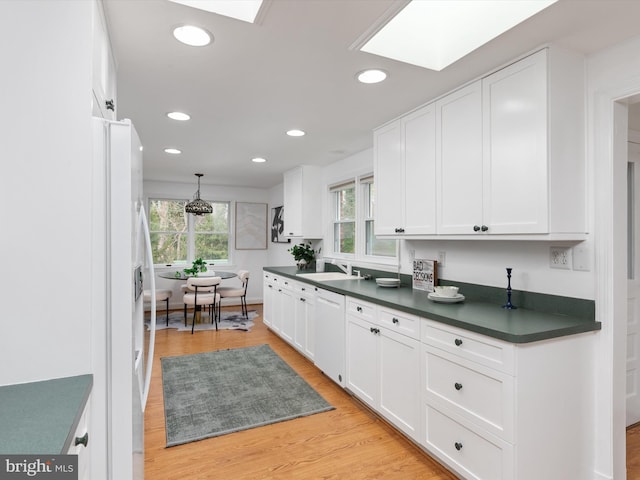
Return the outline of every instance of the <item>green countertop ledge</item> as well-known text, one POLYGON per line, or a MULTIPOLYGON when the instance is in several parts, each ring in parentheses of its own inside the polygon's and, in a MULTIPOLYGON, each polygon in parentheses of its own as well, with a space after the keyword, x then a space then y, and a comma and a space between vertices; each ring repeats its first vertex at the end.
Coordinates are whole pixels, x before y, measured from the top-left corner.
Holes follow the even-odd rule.
POLYGON ((443 323, 513 343, 528 343, 581 333, 601 330, 601 323, 576 316, 541 312, 523 308, 512 310, 502 309, 500 304, 468 300, 455 304, 435 303, 427 298, 427 292, 413 290, 411 286, 403 285, 398 288, 386 288, 378 287, 374 280, 342 280, 317 282, 295 275, 299 273, 312 273, 308 271, 300 271, 295 267, 265 267, 264 271, 314 285, 320 288, 392 308, 443 323))
POLYGON ((93 375, 83 375, 0 387, 0 454, 66 454, 72 444, 77 427, 92 388, 93 375))

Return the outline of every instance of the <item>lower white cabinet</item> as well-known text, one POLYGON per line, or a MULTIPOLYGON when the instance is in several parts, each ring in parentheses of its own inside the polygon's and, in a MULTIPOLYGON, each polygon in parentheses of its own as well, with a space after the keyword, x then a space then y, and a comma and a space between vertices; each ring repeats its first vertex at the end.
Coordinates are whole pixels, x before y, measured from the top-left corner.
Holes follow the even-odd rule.
POLYGON ((386 323, 388 319, 395 318, 391 325, 399 327, 402 322, 398 317, 405 319, 409 323, 419 324, 418 318, 403 314, 394 315, 394 311, 387 309, 381 313, 376 305, 348 297, 346 310, 347 326, 347 388, 404 433, 415 440, 419 441, 420 411, 420 390, 419 386, 420 346, 416 333, 415 338, 398 333, 386 323))
POLYGON ((294 345, 303 355, 312 360, 314 359, 315 345, 315 308, 316 288, 306 284, 296 282, 293 287, 295 328, 294 337, 294 345))
POLYGON ((593 415, 591 400, 593 381, 589 373, 593 346, 593 334, 589 333, 523 344, 513 344, 428 320, 423 320, 421 331, 422 413, 423 435, 420 444, 465 479, 510 480, 560 480, 590 478, 593 472, 590 421, 584 421, 593 415))
POLYGON ((77 480, 90 480, 91 476, 90 461, 91 451, 89 450, 91 445, 89 434, 90 405, 92 397, 88 397, 84 410, 77 425, 76 430, 72 437, 70 449, 65 453, 78 456, 78 471, 77 480))

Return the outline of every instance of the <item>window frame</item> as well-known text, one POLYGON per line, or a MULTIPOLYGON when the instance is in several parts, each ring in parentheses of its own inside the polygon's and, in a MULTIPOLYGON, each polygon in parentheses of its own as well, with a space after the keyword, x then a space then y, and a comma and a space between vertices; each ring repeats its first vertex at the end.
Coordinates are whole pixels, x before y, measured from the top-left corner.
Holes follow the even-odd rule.
POLYGON ((388 266, 397 266, 399 245, 398 240, 388 239, 396 242, 395 256, 370 255, 366 253, 366 221, 375 221, 375 215, 368 217, 369 209, 368 203, 369 195, 367 184, 375 184, 375 179, 373 173, 369 173, 362 175, 357 175, 328 185, 330 216, 329 234, 327 238, 329 256, 338 259, 343 259, 347 261, 357 261, 388 266), (355 245, 353 254, 336 251, 335 225, 339 222, 338 217, 337 192, 347 186, 355 187, 355 245))
MULTIPOLYGON (((186 261, 174 261, 170 263, 164 262, 158 264, 154 258, 154 266, 158 268, 170 266, 177 266, 190 265, 196 258, 196 235, 204 232, 196 232, 196 220, 195 216, 187 213, 186 247, 187 251, 186 261)), ((226 200, 205 200, 210 203, 215 204, 226 204, 228 214, 227 229, 226 233, 227 237, 227 245, 228 257, 226 260, 214 259, 204 259, 205 261, 227 266, 233 264, 232 231, 232 227, 234 220, 232 217, 232 201, 226 200)), ((181 203, 187 204, 190 200, 183 198, 176 198, 161 196, 147 197, 147 210, 151 216, 151 205, 153 201, 163 201, 181 203)), ((218 235, 224 232, 211 232, 218 235)))

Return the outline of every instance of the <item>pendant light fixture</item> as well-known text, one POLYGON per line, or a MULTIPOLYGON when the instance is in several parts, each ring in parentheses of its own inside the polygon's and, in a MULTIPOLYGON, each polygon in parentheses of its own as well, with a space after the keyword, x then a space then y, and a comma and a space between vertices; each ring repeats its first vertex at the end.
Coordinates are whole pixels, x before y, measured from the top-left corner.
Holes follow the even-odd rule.
POLYGON ((198 178, 198 189, 195 195, 194 199, 185 206, 185 211, 198 216, 213 212, 212 205, 207 202, 200 199, 200 178, 204 175, 200 173, 195 174, 198 178))

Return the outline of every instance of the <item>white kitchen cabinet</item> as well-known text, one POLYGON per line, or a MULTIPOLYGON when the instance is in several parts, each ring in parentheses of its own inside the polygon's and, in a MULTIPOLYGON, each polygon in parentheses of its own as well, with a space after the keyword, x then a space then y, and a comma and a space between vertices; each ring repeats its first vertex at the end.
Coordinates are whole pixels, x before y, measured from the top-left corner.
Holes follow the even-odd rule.
POLYGON ((281 278, 276 291, 277 298, 275 301, 277 312, 277 316, 281 319, 280 330, 280 336, 289 343, 293 345, 296 324, 294 315, 295 309, 294 294, 291 281, 286 278, 281 278))
POLYGON ((435 204, 435 104, 430 104, 383 127, 374 131, 374 173, 376 188, 375 230, 377 235, 407 235, 432 234, 436 232, 435 204))
POLYGON ((102 2, 94 1, 93 15, 93 71, 92 75, 93 97, 93 115, 111 120, 116 120, 116 112, 115 108, 116 96, 116 75, 115 64, 111 49, 110 41, 102 4, 102 2))
POLYGON ((77 480, 91 480, 91 465, 90 461, 91 453, 91 438, 89 434, 90 430, 90 412, 91 396, 88 397, 85 408, 81 416, 75 431, 71 438, 71 445, 66 453, 69 455, 78 455, 78 461, 77 480))
POLYGON ((265 272, 263 274, 263 323, 269 327, 273 328, 272 325, 273 307, 274 303, 273 299, 274 291, 273 278, 272 280, 273 274, 265 272))
POLYGON ((557 48, 548 48, 531 55, 483 79, 483 139, 485 164, 483 183, 483 222, 492 234, 585 233, 584 183, 585 175, 584 136, 583 62, 581 58, 557 48))
POLYGON ((436 101, 436 150, 437 230, 438 234, 466 234, 473 233, 476 226, 479 231, 482 227, 483 162, 482 155, 482 88, 481 81, 477 81, 436 101))
POLYGON ((322 182, 321 171, 318 167, 302 165, 284 173, 284 237, 298 237, 308 239, 318 239, 323 237, 322 210, 322 182))
POLYGON ((582 334, 523 344, 513 344, 425 319, 421 328, 422 357, 422 419, 423 433, 420 442, 422 446, 465 479, 516 480, 590 478, 591 448, 588 422, 584 422, 592 413, 588 396, 593 387, 589 371, 593 348, 593 334, 582 334))
POLYGON ((418 318, 407 314, 396 314, 393 310, 380 308, 372 304, 355 299, 347 298, 347 388, 363 401, 369 405, 409 437, 419 441, 420 413, 420 389, 419 384, 420 344, 417 330, 414 337, 396 333, 402 318, 419 325, 418 318), (387 325, 387 318, 394 318, 395 322, 387 325))
POLYGON ((315 308, 316 288, 304 283, 296 282, 293 287, 294 303, 295 304, 294 311, 295 324, 294 345, 303 355, 312 360, 314 359, 315 345, 315 308))
POLYGON ((316 293, 315 346, 314 364, 330 378, 339 385, 344 386, 345 376, 345 296, 319 288, 316 293))

